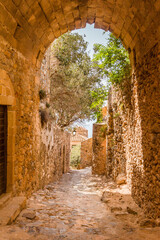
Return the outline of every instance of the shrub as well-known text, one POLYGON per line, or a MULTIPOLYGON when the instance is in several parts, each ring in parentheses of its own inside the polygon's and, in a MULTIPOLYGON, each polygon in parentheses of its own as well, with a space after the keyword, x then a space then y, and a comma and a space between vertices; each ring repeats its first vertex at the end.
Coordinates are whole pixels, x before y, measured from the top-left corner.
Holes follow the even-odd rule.
POLYGON ((39 95, 41 101, 43 99, 46 98, 46 91, 42 89, 39 91, 39 95))
POLYGON ((46 107, 49 108, 50 106, 50 105, 47 101, 46 103, 46 107))

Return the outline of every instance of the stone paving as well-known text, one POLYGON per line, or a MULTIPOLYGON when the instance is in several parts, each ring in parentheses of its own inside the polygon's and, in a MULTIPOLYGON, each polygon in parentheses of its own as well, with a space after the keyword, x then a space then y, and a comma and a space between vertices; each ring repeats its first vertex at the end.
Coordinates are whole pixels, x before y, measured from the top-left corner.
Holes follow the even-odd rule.
POLYGON ((81 240, 142 240, 158 240, 160 236, 160 227, 141 227, 138 223, 141 213, 136 209, 137 213, 130 211, 127 212, 123 210, 127 205, 132 208, 135 205, 131 201, 128 190, 122 187, 117 188, 114 183, 108 182, 103 178, 91 175, 91 168, 87 168, 83 170, 72 170, 70 173, 64 174, 60 181, 46 186, 44 190, 40 190, 36 193, 34 193, 28 201, 27 208, 21 212, 15 223, 9 226, 4 227, 0 227, 0 240, 57 240, 66 239, 70 240, 74 239, 81 240), (108 197, 106 200, 105 193, 102 198, 105 203, 101 201, 102 193, 105 189, 108 197), (129 201, 127 200, 126 196, 128 196, 129 201))

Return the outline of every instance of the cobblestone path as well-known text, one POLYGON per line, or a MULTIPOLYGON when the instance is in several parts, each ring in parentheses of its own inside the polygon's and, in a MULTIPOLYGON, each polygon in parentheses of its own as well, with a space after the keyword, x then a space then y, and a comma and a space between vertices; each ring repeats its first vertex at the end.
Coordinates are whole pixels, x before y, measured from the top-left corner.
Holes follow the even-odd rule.
MULTIPOLYGON (((152 228, 143 228, 139 226, 137 222, 138 216, 133 214, 129 214, 123 211, 121 207, 123 205, 124 201, 119 206, 115 205, 115 199, 111 200, 109 205, 101 201, 102 191, 106 188, 108 183, 103 184, 101 178, 91 175, 91 170, 88 168, 83 170, 74 170, 62 177, 60 181, 46 186, 44 190, 40 190, 32 195, 27 204, 27 209, 23 210, 14 224, 4 227, 0 227, 0 240, 57 240, 66 239, 70 240, 74 239, 81 240, 147 240, 158 240, 160 236, 160 230, 158 227, 152 228)), ((122 199, 122 196, 119 201, 122 199)))

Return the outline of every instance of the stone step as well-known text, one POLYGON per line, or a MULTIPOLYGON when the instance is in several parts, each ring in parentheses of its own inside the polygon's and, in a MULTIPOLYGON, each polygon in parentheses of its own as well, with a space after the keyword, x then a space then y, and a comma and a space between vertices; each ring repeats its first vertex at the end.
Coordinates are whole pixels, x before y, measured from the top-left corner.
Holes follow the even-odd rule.
POLYGON ((0 197, 0 209, 2 209, 7 203, 11 198, 12 194, 10 193, 4 193, 6 194, 2 194, 0 197))
POLYGON ((13 197, 13 198, 9 200, 5 206, 1 209, 0 210, 0 225, 2 226, 11 224, 18 216, 22 210, 23 209, 25 208, 26 204, 26 198, 24 197, 13 197))

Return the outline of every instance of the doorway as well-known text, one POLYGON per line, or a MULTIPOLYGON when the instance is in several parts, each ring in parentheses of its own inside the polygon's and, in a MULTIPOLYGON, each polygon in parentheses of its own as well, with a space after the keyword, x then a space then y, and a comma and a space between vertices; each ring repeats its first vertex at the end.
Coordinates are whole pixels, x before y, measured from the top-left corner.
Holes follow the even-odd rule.
POLYGON ((0 105, 0 195, 6 192, 7 178, 7 106, 0 105))

